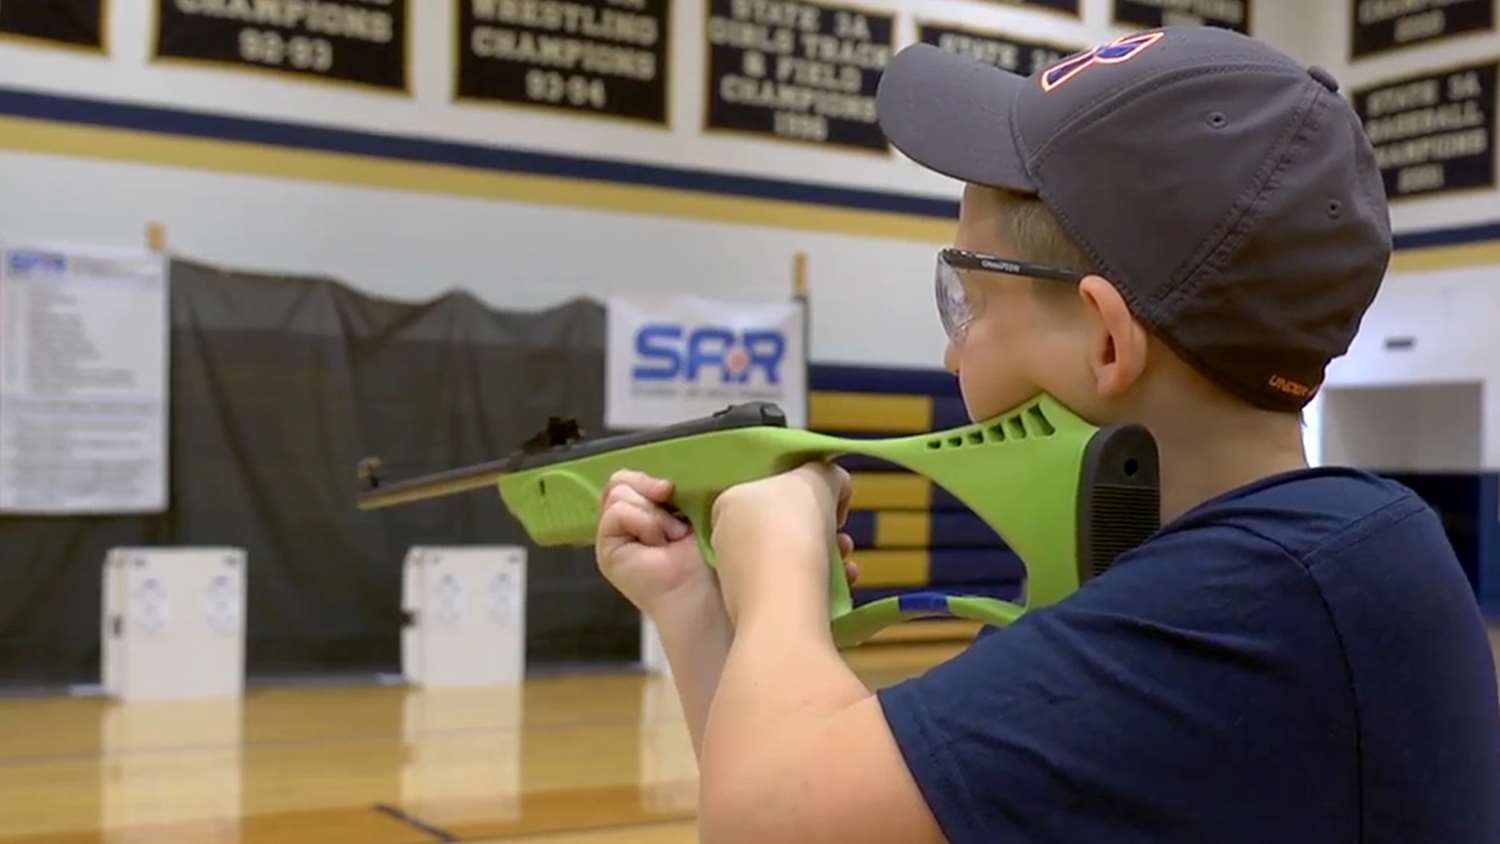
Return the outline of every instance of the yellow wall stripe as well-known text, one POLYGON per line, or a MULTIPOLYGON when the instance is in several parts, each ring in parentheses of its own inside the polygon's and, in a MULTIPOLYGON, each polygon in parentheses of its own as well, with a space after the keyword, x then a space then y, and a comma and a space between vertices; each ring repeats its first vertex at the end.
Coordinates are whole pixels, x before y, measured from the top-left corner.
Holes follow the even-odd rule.
POLYGON ((932 413, 932 400, 930 396, 827 391, 812 391, 809 395, 809 425, 816 430, 859 432, 925 432, 931 429, 932 413))
POLYGON ((859 569, 859 576, 855 587, 890 587, 923 586, 929 584, 930 570, 930 554, 924 550, 858 550, 851 556, 859 569))
POLYGON ((856 472, 851 474, 852 487, 851 508, 862 510, 929 510, 932 502, 932 485, 927 479, 919 475, 895 472, 856 472))
POLYGON ((1488 265, 1500 265, 1500 242, 1490 241, 1446 246, 1417 248, 1394 252, 1390 267, 1392 271, 1409 273, 1488 265))
POLYGON ((875 513, 875 545, 880 548, 929 547, 931 540, 931 517, 929 512, 910 512, 887 511, 875 513))
POLYGON ((136 130, 80 125, 18 117, 0 117, 0 150, 70 156, 329 183, 462 196, 727 223, 755 225, 941 244, 951 241, 954 222, 918 215, 823 206, 783 200, 749 198, 659 187, 476 169, 444 164, 391 160, 359 155, 280 147, 249 142, 187 137, 136 130))

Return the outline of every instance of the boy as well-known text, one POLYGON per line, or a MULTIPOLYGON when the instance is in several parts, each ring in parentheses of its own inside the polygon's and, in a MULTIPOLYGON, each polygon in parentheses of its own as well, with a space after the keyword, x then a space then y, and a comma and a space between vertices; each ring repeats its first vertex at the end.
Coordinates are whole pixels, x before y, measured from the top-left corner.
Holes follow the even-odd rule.
POLYGON ((964 653, 918 678, 872 693, 847 669, 829 639, 822 551, 848 503, 847 475, 819 464, 725 491, 714 508, 715 573, 704 567, 684 526, 662 510, 670 483, 623 472, 606 493, 597 549, 602 572, 659 625, 700 759, 702 840, 719 842, 1386 842, 1408 844, 1500 843, 1500 705, 1483 620, 1435 515, 1407 489, 1358 471, 1306 467, 1299 416, 1332 358, 1344 353, 1386 269, 1391 246, 1386 204, 1370 146, 1333 80, 1253 40, 1214 28, 1171 28, 1123 38, 1023 79, 919 44, 899 53, 885 71, 878 98, 882 128, 909 158, 965 183, 956 247, 939 255, 940 310, 951 340, 944 363, 958 377, 970 416, 984 419, 1045 390, 1096 424, 1136 421, 1153 431, 1162 453, 1162 530, 1068 599, 976 640, 964 653), (1016 276, 983 270, 972 253, 1030 262, 1016 276))

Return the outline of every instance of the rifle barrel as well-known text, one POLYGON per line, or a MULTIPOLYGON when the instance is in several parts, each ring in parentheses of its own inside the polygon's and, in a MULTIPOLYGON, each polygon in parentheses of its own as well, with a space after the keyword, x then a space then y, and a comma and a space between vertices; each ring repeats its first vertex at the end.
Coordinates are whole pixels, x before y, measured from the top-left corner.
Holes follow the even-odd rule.
POLYGON ((380 484, 360 494, 357 504, 358 508, 365 511, 457 494, 484 488, 494 488, 502 476, 513 471, 511 458, 453 469, 389 484, 380 484))

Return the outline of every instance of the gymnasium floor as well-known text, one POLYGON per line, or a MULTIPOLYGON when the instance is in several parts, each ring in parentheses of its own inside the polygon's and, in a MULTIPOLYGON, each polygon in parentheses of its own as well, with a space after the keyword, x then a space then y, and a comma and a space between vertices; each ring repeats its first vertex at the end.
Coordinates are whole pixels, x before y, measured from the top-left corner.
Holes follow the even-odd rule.
MULTIPOLYGON (((42 844, 202 842, 260 844, 425 844, 442 841, 571 844, 686 843, 694 840, 695 767, 669 680, 638 674, 604 673, 532 678, 521 689, 424 691, 395 687, 251 688, 242 703, 183 703, 123 706, 95 698, 0 699, 0 841, 42 844)), ((850 663, 867 682, 885 686, 953 654, 958 646, 930 643, 865 647, 849 654, 850 663)), ((1490 629, 1500 666, 1500 628, 1490 629)))
MULTIPOLYGON (((250 688, 243 701, 119 705, 99 698, 0 698, 0 842, 171 844, 197 842, 264 844, 424 844, 445 841, 616 844, 694 842, 695 764, 670 680, 631 672, 530 678, 520 689, 424 690, 375 685, 310 688, 250 688)), ((957 651, 956 644, 873 645, 850 653, 850 662, 868 682, 884 685, 915 673, 957 651)))

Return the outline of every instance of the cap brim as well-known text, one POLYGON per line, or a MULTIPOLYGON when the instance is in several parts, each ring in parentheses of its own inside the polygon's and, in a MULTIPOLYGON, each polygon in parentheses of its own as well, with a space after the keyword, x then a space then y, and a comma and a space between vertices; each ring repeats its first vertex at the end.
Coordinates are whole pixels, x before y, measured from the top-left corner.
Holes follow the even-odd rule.
POLYGON ((877 117, 884 134, 897 149, 924 167, 965 182, 1029 193, 1036 190, 1017 148, 1011 124, 1014 104, 1027 78, 920 42, 898 52, 886 65, 877 92, 877 117))

